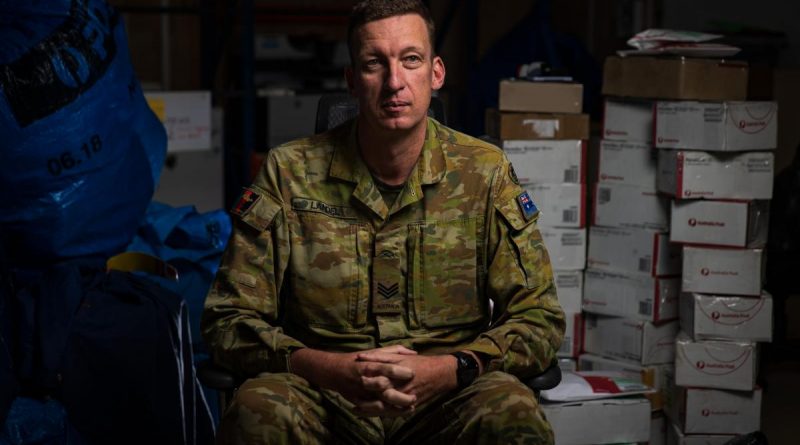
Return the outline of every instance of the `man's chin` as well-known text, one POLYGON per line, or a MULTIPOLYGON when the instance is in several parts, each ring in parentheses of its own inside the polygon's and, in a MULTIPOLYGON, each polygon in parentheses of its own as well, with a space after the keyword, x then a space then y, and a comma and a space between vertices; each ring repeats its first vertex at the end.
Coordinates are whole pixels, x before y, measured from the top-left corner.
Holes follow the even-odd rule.
POLYGON ((401 116, 399 117, 383 117, 377 121, 378 126, 386 130, 401 131, 408 131, 418 127, 424 119, 416 119, 406 116, 401 116))

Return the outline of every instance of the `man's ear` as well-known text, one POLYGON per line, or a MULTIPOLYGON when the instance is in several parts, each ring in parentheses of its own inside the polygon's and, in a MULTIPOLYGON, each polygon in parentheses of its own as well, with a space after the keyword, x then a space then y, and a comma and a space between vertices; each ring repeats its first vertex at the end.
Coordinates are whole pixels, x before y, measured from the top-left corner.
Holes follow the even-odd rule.
POLYGON ((446 71, 444 63, 442 59, 438 56, 433 58, 432 75, 432 90, 439 90, 444 84, 445 79, 446 75, 446 71))
POLYGON ((344 68, 344 73, 345 79, 347 83, 348 89, 351 95, 355 96, 355 89, 354 72, 352 66, 348 66, 344 68))

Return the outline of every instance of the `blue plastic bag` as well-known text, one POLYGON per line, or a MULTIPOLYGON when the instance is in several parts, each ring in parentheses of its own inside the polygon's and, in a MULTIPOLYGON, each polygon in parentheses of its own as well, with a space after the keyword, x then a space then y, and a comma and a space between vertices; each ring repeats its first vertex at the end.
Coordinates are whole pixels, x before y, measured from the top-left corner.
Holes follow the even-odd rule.
POLYGON ((122 251, 134 235, 155 189, 166 152, 166 134, 163 126, 148 106, 132 68, 123 23, 117 11, 101 0, 54 0, 33 2, 0 0, 0 171, 0 233, 9 263, 19 267, 36 267, 78 256, 108 256, 122 251))
POLYGON ((69 424, 66 411, 60 403, 52 399, 41 401, 33 399, 20 397, 15 400, 10 413, 8 421, 0 430, 0 445, 81 445, 86 444, 76 430, 69 424))
POLYGON ((225 210, 218 210, 199 214, 193 206, 174 207, 156 202, 152 202, 136 236, 126 250, 146 253, 164 260, 177 269, 179 278, 177 282, 166 280, 156 280, 163 286, 182 296, 187 304, 192 331, 193 345, 195 352, 205 352, 199 330, 200 320, 206 296, 215 276, 232 230, 231 218, 225 210))

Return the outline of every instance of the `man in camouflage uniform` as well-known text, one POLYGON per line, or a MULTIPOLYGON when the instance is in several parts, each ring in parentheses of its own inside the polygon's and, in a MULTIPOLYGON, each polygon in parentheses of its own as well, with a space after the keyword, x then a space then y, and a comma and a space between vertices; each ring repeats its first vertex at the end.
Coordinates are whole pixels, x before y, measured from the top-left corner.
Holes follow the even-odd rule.
POLYGON ((292 142, 270 151, 259 174, 232 211, 236 227, 205 309, 203 331, 215 361, 247 379, 224 414, 218 438, 221 443, 431 443, 442 440, 459 443, 553 443, 552 434, 531 390, 518 380, 540 373, 549 366, 563 337, 564 317, 556 298, 548 256, 535 222, 538 212, 526 192, 521 188, 506 157, 498 148, 447 128, 426 116, 432 91, 441 88, 446 73, 441 59, 433 55, 433 25, 428 12, 417 0, 364 1, 354 8, 348 35, 353 62, 345 74, 352 93, 359 99, 360 117, 326 133, 292 142))

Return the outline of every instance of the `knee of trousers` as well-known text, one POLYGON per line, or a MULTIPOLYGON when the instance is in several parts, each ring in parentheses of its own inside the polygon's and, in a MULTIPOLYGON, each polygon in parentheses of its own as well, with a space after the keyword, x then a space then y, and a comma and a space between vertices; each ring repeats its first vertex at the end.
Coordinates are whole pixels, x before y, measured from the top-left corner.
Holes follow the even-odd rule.
POLYGON ((469 400, 459 416, 464 424, 480 425, 481 434, 487 434, 502 436, 506 433, 513 435, 521 434, 528 435, 542 436, 545 440, 537 443, 546 443, 552 441, 552 431, 541 410, 534 392, 515 377, 502 372, 490 372, 477 379, 469 389, 469 400))
MULTIPOLYGON (((291 426, 297 422, 299 416, 303 417, 304 402, 309 396, 308 391, 303 391, 303 386, 308 386, 307 382, 296 375, 286 373, 282 374, 264 374, 248 380, 236 391, 226 412, 224 417, 234 417, 241 428, 252 422, 269 424, 275 427, 286 426, 291 426)), ((257 425, 249 425, 253 427, 257 425)))

